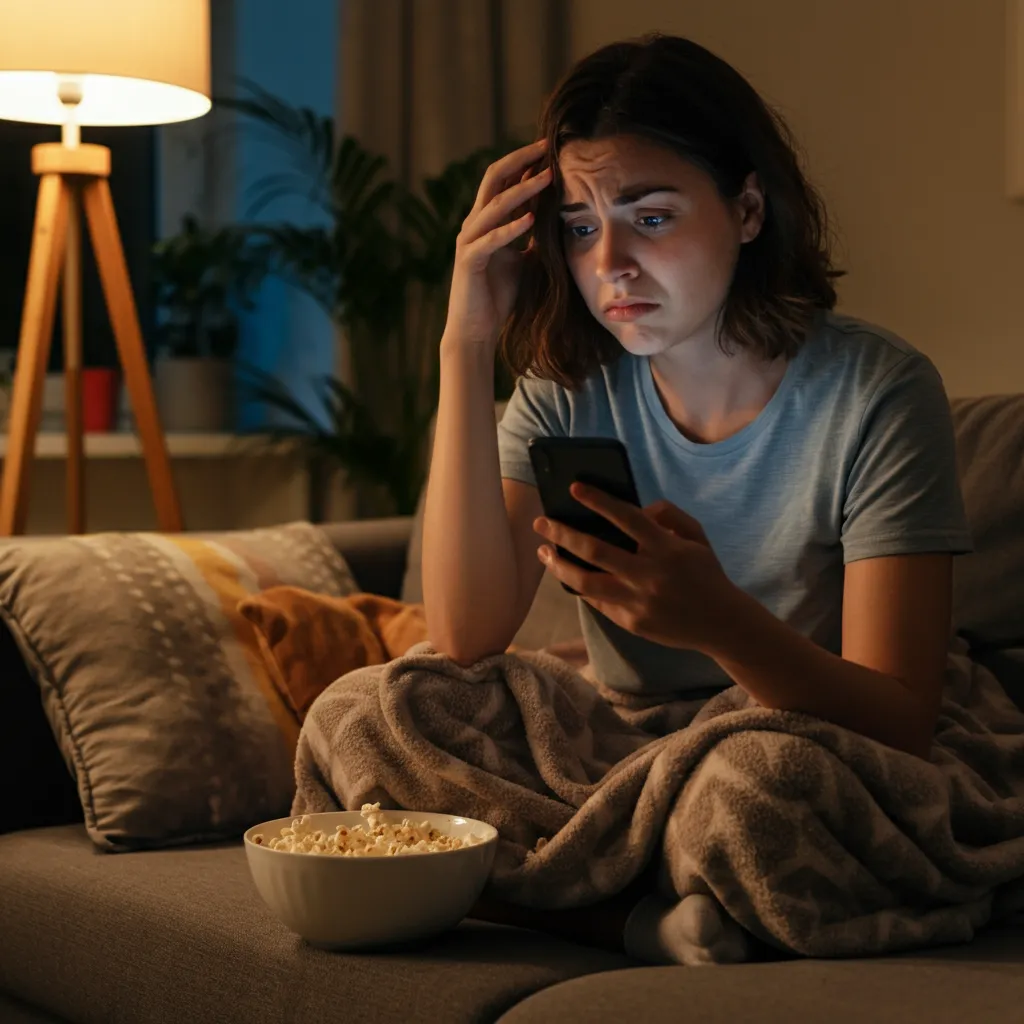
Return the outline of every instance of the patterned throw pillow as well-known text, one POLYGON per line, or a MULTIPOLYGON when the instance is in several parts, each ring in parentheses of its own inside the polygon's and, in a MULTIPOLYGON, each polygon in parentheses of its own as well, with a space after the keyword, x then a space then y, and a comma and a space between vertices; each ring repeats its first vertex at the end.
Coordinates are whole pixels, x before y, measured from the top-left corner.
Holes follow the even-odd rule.
POLYGON ((242 599, 271 587, 288 585, 338 597, 357 591, 346 563, 319 528, 306 522, 277 527, 215 534, 106 533, 75 537, 14 539, 0 542, 0 610, 40 687, 47 717, 76 782, 89 835, 104 850, 125 850, 184 844, 236 836, 253 823, 288 814, 294 787, 292 764, 300 726, 267 675, 252 624, 237 609, 242 599))

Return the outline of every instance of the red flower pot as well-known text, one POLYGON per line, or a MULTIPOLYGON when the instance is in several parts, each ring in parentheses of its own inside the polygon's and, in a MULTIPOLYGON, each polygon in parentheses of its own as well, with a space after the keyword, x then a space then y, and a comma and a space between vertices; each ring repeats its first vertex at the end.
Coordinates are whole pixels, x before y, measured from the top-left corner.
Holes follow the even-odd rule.
POLYGON ((109 432, 115 428, 119 395, 119 371, 111 368, 83 368, 82 373, 82 413, 85 432, 109 432))

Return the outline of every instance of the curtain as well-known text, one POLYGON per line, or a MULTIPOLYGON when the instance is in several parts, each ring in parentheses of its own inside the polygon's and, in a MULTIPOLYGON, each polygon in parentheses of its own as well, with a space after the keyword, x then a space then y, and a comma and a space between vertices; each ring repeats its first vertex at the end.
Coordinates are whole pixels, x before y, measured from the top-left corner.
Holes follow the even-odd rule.
POLYGON ((395 177, 408 187, 476 148, 509 136, 532 141, 542 102, 568 65, 567 0, 343 0, 342 11, 337 108, 339 130, 356 136, 369 148, 387 156, 395 177))

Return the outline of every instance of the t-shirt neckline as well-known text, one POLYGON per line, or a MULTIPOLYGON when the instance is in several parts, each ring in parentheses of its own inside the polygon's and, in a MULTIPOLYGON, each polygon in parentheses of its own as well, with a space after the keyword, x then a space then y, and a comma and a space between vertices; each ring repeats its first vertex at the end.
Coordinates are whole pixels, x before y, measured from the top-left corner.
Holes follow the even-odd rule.
POLYGON ((782 379, 770 399, 753 420, 734 434, 720 441, 707 443, 694 442, 685 436, 670 418, 657 391, 649 356, 639 357, 637 361, 644 394, 649 410, 665 436, 678 447, 691 454, 702 457, 715 457, 728 454, 748 444, 764 431, 778 415, 788 393, 794 383, 801 358, 806 345, 806 341, 789 361, 782 379))

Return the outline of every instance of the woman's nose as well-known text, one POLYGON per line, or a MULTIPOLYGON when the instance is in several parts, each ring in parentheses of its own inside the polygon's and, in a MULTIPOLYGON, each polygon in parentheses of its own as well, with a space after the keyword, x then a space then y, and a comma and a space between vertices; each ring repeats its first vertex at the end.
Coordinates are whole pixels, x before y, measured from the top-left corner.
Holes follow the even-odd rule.
POLYGON ((621 232, 610 226, 604 226, 597 242, 595 255, 597 263, 596 270, 597 274, 602 281, 607 283, 616 281, 624 277, 635 276, 637 269, 636 263, 622 237, 621 232))

